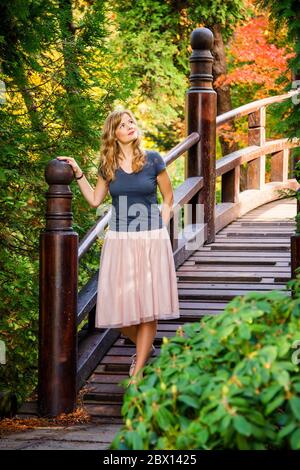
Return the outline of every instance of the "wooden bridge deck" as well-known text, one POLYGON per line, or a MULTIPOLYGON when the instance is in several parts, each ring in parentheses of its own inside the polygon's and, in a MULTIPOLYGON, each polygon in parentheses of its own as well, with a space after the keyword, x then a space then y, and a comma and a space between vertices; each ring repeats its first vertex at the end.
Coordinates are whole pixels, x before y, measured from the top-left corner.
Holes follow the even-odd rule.
MULTIPOLYGON (((158 353, 163 336, 170 337, 174 335, 178 326, 188 322, 198 321, 203 315, 214 315, 220 313, 228 302, 236 295, 242 295, 250 291, 267 291, 275 289, 284 289, 286 283, 290 278, 290 237, 295 228, 296 200, 278 200, 259 207, 233 222, 219 232, 214 243, 204 246, 194 252, 177 270, 181 320, 159 321, 155 344, 158 353)), ((116 424, 121 423, 121 409, 124 389, 119 382, 127 377, 134 347, 130 341, 120 336, 96 368, 85 385, 84 404, 93 421, 98 422, 116 424)), ((27 403, 19 410, 18 417, 36 413, 36 404, 27 403)))
MULTIPOLYGON (((170 337, 174 335, 178 326, 188 322, 198 321, 203 315, 214 315, 220 313, 228 302, 236 295, 242 295, 250 291, 267 291, 275 289, 284 289, 286 283, 290 278, 290 237, 295 228, 296 202, 292 200, 278 200, 259 207, 233 222, 218 233, 214 242, 195 251, 177 270, 181 320, 159 321, 155 345, 158 353, 163 336, 170 337)), ((94 371, 87 383, 84 401, 87 411, 97 420, 109 419, 110 422, 119 422, 124 390, 118 383, 128 376, 128 372, 134 347, 130 341, 121 335, 94 371)))

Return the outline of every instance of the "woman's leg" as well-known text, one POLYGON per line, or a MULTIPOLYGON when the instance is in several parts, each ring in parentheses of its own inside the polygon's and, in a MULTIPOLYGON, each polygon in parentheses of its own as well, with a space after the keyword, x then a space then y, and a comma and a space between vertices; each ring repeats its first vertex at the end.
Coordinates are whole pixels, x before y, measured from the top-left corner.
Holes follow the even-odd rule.
POLYGON ((136 360, 136 365, 133 374, 135 377, 144 366, 148 358, 156 335, 157 327, 157 320, 153 321, 139 324, 137 329, 136 346, 137 355, 136 360))
POLYGON ((120 330, 123 335, 127 337, 135 344, 136 344, 137 334, 137 329, 138 325, 131 325, 133 326, 126 327, 122 327, 120 330))

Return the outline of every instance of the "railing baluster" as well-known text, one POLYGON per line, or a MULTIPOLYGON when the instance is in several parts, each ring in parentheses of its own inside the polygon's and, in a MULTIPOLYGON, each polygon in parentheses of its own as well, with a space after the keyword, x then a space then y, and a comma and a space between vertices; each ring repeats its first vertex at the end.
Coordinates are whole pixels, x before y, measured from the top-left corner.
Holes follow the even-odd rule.
POLYGON ((221 192, 221 202, 232 202, 236 203, 239 201, 240 185, 240 167, 239 165, 234 168, 226 173, 222 175, 221 192))
MULTIPOLYGON (((265 132, 266 112, 265 107, 261 107, 261 108, 254 112, 248 115, 248 146, 254 145, 263 146, 265 143, 265 132)), ((248 163, 247 168, 246 189, 262 189, 265 183, 265 163, 266 159, 265 155, 264 155, 248 163)))
POLYGON ((289 153, 290 155, 289 149, 284 149, 278 152, 277 152, 271 156, 271 175, 270 180, 273 181, 285 181, 288 179, 289 159, 289 153))

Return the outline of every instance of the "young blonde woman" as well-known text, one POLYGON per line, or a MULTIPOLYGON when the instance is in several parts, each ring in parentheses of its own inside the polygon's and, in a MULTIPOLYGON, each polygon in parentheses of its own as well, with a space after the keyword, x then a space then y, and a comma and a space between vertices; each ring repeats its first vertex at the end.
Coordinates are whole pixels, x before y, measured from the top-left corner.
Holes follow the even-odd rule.
POLYGON ((83 172, 73 158, 58 157, 71 165, 82 194, 92 208, 96 208, 101 204, 109 191, 112 198, 112 216, 104 238, 100 260, 95 327, 100 328, 117 328, 136 345, 136 352, 132 357, 132 363, 130 369, 131 383, 136 382, 138 374, 142 378, 142 369, 155 349, 153 345, 157 330, 157 321, 179 318, 179 306, 176 273, 171 244, 167 227, 171 216, 173 203, 173 191, 164 160, 157 151, 145 151, 141 144, 141 133, 132 112, 126 109, 112 111, 106 119, 102 131, 100 158, 97 183, 93 190, 83 172), (162 209, 160 213, 157 201, 157 184, 163 197, 162 209))

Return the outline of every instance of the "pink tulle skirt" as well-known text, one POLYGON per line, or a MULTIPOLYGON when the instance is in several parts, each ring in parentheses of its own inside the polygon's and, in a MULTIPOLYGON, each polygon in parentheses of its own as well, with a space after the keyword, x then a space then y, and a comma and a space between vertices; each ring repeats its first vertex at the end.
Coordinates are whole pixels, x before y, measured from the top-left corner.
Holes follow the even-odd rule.
POLYGON ((180 318, 176 272, 171 243, 167 229, 164 225, 162 228, 147 231, 133 232, 120 232, 108 230, 105 235, 100 258, 95 324, 96 328, 119 328, 155 320, 164 320, 180 318))

